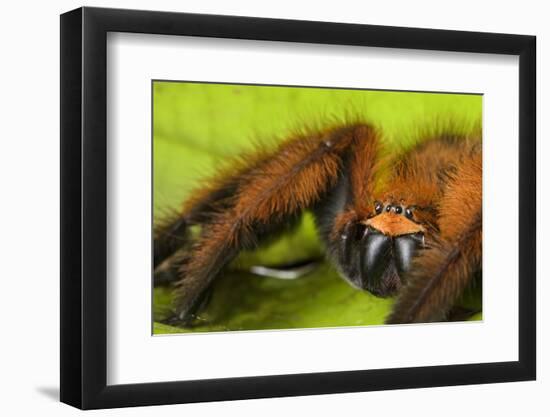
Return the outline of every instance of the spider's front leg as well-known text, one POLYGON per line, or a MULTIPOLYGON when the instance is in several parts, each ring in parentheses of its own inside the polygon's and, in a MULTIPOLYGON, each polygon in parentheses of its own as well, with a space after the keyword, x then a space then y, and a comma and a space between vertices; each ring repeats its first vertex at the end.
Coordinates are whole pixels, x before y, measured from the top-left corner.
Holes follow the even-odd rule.
POLYGON ((439 225, 441 232, 440 240, 430 249, 414 260, 411 270, 407 277, 407 284, 401 292, 392 313, 387 319, 387 323, 405 323, 439 321, 446 319, 452 308, 473 280, 481 274, 482 264, 482 163, 481 152, 476 152, 459 163, 456 172, 451 174, 439 205, 439 225))
POLYGON ((240 250, 255 248, 261 240, 273 235, 299 215, 301 211, 318 203, 335 184, 341 173, 343 157, 351 144, 361 140, 366 135, 370 135, 371 128, 363 124, 339 127, 310 135, 296 137, 284 143, 272 154, 262 158, 244 170, 232 180, 235 185, 229 196, 223 199, 223 207, 219 208, 213 193, 228 194, 216 189, 206 193, 204 198, 212 200, 211 206, 216 208, 201 224, 200 234, 187 252, 186 261, 178 267, 174 309, 174 320, 181 324, 189 324, 202 302, 205 292, 224 267, 236 257, 240 250))

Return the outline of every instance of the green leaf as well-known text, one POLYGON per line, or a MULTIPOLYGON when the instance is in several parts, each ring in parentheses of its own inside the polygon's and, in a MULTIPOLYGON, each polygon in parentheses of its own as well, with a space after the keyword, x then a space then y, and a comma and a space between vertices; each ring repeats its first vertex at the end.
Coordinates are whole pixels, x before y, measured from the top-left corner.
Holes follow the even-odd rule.
MULTIPOLYGON (((286 280, 260 276, 242 272, 228 272, 218 279, 207 308, 200 314, 194 326, 180 331, 185 332, 240 330, 335 327, 353 325, 362 326, 382 323, 394 300, 378 298, 366 292, 355 290, 342 280, 329 264, 323 263, 312 273, 294 280, 286 280)), ((169 312, 168 306, 171 296, 170 288, 156 288, 155 293, 155 320, 162 321, 169 312)), ((157 328, 155 332, 162 333, 164 328, 157 328)))

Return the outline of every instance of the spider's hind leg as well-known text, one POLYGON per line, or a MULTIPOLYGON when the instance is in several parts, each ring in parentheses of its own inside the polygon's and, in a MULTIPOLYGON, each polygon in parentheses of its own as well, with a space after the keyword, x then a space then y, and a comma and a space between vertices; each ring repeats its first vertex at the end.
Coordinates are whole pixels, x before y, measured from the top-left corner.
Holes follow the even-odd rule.
POLYGON ((166 285, 176 282, 179 278, 178 270, 188 261, 188 256, 193 242, 191 230, 192 226, 202 226, 212 222, 217 213, 230 207, 230 198, 236 192, 240 176, 245 175, 246 169, 241 172, 207 183, 199 190, 197 190, 192 198, 188 200, 181 211, 172 211, 166 216, 155 222, 154 235, 154 285, 166 285))
POLYGON ((170 215, 156 225, 154 232, 154 266, 155 268, 164 261, 171 256, 188 240, 188 226, 185 216, 177 215, 170 215))
POLYGON ((177 280, 177 265, 181 263, 179 260, 181 256, 179 254, 189 243, 190 234, 189 227, 186 217, 176 213, 166 217, 161 221, 157 222, 154 229, 154 246, 153 251, 154 273, 154 286, 167 285, 177 280))

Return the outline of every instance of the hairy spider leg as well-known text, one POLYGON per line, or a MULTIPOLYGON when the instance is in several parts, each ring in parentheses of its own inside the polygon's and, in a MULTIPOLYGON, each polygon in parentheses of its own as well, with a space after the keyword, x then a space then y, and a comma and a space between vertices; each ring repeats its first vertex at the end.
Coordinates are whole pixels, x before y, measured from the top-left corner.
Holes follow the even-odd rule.
POLYGON ((443 193, 438 205, 439 209, 438 223, 440 231, 439 241, 433 244, 431 249, 423 252, 415 259, 413 267, 407 277, 407 284, 401 292, 391 314, 387 319, 387 323, 405 323, 439 321, 446 318, 450 310, 476 275, 481 271, 482 259, 482 158, 479 149, 466 156, 457 164, 457 169, 449 173, 443 193))
POLYGON ((220 210, 211 193, 220 192, 219 188, 202 190, 202 200, 214 200, 210 205, 214 208, 202 224, 200 234, 190 248, 187 260, 180 265, 177 272, 179 278, 176 284, 174 309, 176 320, 184 324, 191 320, 201 301, 201 296, 224 267, 242 250, 256 247, 260 241, 275 233, 304 210, 313 206, 335 185, 342 169, 343 156, 355 137, 370 128, 362 125, 349 125, 306 135, 298 135, 281 144, 274 153, 260 158, 232 178, 235 186, 224 200, 220 210))

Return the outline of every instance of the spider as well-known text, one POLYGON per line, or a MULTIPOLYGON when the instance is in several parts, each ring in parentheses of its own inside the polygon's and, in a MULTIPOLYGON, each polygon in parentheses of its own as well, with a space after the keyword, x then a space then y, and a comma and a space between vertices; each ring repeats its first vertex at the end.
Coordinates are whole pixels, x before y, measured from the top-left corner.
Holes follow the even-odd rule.
POLYGON ((482 175, 481 136, 477 131, 467 134, 428 134, 406 152, 390 154, 387 150, 380 131, 368 123, 354 122, 294 135, 281 143, 273 152, 257 151, 231 162, 230 170, 222 170, 211 179, 203 183, 183 205, 182 210, 166 218, 154 231, 154 275, 155 285, 173 281, 175 294, 172 322, 188 326, 205 302, 208 291, 221 271, 244 249, 252 249, 293 225, 305 209, 314 213, 318 232, 329 259, 341 277, 354 287, 381 297, 398 296, 385 322, 391 324, 451 320, 453 308, 468 287, 481 278, 482 242, 482 175))

